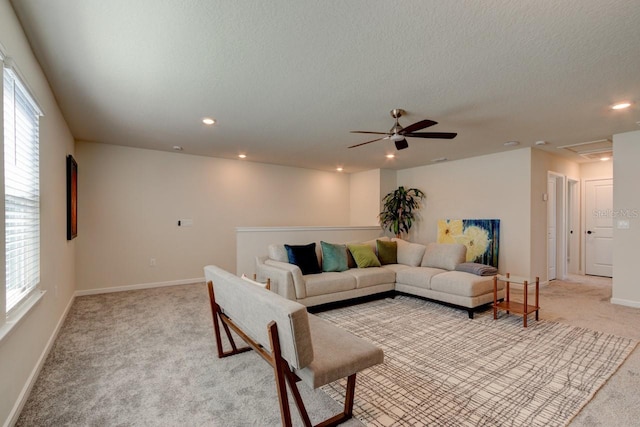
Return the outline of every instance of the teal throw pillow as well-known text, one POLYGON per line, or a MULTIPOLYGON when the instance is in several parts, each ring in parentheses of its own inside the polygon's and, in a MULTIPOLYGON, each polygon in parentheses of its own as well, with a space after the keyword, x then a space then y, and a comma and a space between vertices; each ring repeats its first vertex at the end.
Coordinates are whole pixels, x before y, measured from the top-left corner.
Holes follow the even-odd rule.
POLYGON ((347 244, 349 250, 353 256, 358 268, 377 267, 381 266, 380 262, 376 256, 371 246, 367 244, 347 244))
POLYGON ((287 252, 289 263, 297 265, 301 270, 303 275, 321 273, 321 271, 315 251, 316 242, 306 245, 284 245, 287 252))
POLYGON ((378 240, 376 242, 379 262, 383 265, 390 264, 397 264, 397 243, 394 241, 388 241, 378 240))
POLYGON ((347 247, 343 244, 333 244, 321 241, 322 255, 322 272, 341 272, 348 269, 347 259, 347 247))

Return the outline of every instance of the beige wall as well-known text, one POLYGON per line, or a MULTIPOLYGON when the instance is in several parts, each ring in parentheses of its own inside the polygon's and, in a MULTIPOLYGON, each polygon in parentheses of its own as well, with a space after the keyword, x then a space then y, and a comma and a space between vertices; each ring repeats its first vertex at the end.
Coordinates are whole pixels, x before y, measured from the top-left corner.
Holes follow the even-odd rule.
POLYGON ((79 231, 77 239, 77 286, 80 291, 161 283, 201 278, 203 265, 215 264, 231 271, 236 270, 236 226, 280 226, 349 225, 349 175, 231 160, 220 159, 94 143, 78 142, 76 148, 79 171, 79 231), (177 227, 178 219, 193 219, 193 227, 177 227), (156 259, 156 266, 150 266, 150 258, 156 259))
POLYGON ((55 101, 54 97, 21 29, 20 25, 8 1, 0 0, 0 42, 6 55, 12 58, 42 108, 44 115, 40 121, 40 172, 41 194, 41 281, 39 287, 46 292, 42 300, 0 341, 0 424, 5 425, 14 417, 30 384, 38 371, 39 363, 45 355, 67 308, 72 300, 75 287, 74 272, 74 255, 75 241, 67 242, 66 237, 66 186, 65 157, 74 151, 73 139, 55 101))
POLYGON ((255 270, 255 257, 267 255, 267 249, 270 244, 280 244, 301 245, 316 242, 316 253, 321 254, 321 241, 332 243, 359 242, 375 239, 383 235, 382 230, 377 226, 337 226, 329 227, 325 226, 283 227, 240 227, 236 229, 237 263, 235 274, 240 275, 245 274, 251 277, 255 270))
POLYGON ((377 216, 380 211, 380 202, 381 198, 380 191, 380 181, 381 169, 377 169, 356 173, 350 174, 350 225, 359 226, 375 225, 378 223, 377 216))
POLYGON ((614 219, 613 263, 614 263, 613 280, 612 302, 640 308, 640 284, 638 270, 638 244, 640 240, 640 192, 637 185, 640 181, 640 170, 638 164, 640 157, 640 131, 635 131, 622 134, 618 134, 613 136, 614 152, 614 170, 613 211, 626 214, 614 219), (621 229, 617 227, 619 219, 629 221, 629 229, 621 229))
POLYGON ((594 179, 613 178, 613 163, 612 159, 607 161, 600 161, 584 163, 580 163, 580 177, 584 180, 590 179, 594 179))
POLYGON ((530 262, 531 270, 530 277, 539 276, 542 283, 547 281, 548 274, 547 265, 547 204, 542 195, 547 193, 548 172, 552 172, 565 177, 565 192, 567 179, 580 180, 580 164, 538 149, 532 149, 531 166, 531 235, 530 239, 531 251, 531 258, 530 262))
POLYGON ((398 171, 397 184, 420 189, 426 193, 426 199, 421 212, 422 219, 412 228, 410 239, 421 243, 437 241, 437 219, 501 219, 499 267, 500 271, 521 275, 528 275, 530 271, 530 199, 531 150, 527 148, 489 155, 402 170, 398 171))
POLYGON ((392 191, 396 188, 396 171, 387 169, 377 169, 351 174, 350 178, 350 225, 378 225, 379 221, 378 216, 382 207, 382 198, 388 193, 392 191))

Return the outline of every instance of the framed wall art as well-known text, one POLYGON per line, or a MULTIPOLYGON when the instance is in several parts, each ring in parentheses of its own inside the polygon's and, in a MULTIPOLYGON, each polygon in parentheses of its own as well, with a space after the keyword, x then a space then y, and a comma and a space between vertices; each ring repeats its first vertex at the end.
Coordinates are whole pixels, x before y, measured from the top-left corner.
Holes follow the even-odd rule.
POLYGON ((438 243, 459 243, 463 244, 467 247, 466 262, 475 262, 490 265, 498 268, 500 225, 500 219, 442 219, 438 221, 438 243))
POLYGON ((68 155, 66 161, 67 183, 67 240, 71 240, 77 236, 77 193, 78 165, 72 155, 68 155))

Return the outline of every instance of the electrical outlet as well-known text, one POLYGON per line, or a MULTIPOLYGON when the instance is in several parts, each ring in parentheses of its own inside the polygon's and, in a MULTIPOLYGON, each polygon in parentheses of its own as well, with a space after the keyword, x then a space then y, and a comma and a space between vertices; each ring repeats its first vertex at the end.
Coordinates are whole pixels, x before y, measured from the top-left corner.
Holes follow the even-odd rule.
POLYGON ((149 264, 151 267, 155 267, 156 265, 156 259, 154 258, 150 258, 150 260, 149 264))

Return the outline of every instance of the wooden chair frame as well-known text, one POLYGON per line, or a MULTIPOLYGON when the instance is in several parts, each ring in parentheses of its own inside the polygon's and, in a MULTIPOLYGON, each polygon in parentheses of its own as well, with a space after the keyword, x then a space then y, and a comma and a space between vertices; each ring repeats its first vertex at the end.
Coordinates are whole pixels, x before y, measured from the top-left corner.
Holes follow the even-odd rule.
MULTIPOLYGON (((212 281, 207 282, 211 306, 218 357, 222 358, 249 351, 253 349, 274 369, 275 380, 280 409, 282 425, 286 427, 292 427, 291 415, 288 401, 287 388, 287 383, 305 427, 313 427, 296 383, 301 380, 292 370, 286 360, 282 358, 277 325, 273 320, 267 326, 270 342, 271 351, 267 351, 264 347, 250 337, 231 319, 223 313, 220 307, 216 302, 212 281), (232 348, 227 351, 223 350, 220 327, 221 323, 232 348), (238 334, 249 346, 238 348, 234 341, 231 330, 238 334)), ((356 377, 355 373, 348 377, 346 393, 343 412, 331 417, 314 427, 328 427, 338 425, 352 418, 355 391, 356 377)))

